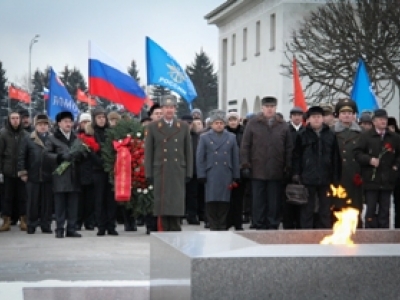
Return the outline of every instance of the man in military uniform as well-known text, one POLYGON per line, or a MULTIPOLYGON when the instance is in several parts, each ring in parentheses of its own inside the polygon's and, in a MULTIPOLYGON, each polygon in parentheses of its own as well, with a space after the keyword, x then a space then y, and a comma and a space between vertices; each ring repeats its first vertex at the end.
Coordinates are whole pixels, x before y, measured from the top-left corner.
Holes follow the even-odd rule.
POLYGON ((333 198, 333 205, 335 210, 339 210, 346 206, 352 206, 360 211, 359 227, 362 228, 361 215, 363 204, 362 183, 360 166, 355 159, 353 151, 361 134, 362 130, 358 124, 354 121, 354 117, 357 112, 357 107, 354 101, 347 99, 343 99, 338 102, 335 107, 335 114, 339 120, 333 127, 339 146, 342 163, 342 176, 340 184, 346 191, 347 197, 344 199, 333 198))
POLYGON ((147 181, 154 184, 154 215, 158 217, 158 229, 161 231, 181 231, 180 218, 185 214, 185 183, 192 177, 193 169, 193 157, 190 133, 188 124, 186 122, 178 121, 175 116, 177 101, 175 96, 171 95, 167 95, 162 98, 161 102, 163 117, 162 119, 151 123, 147 126, 147 134, 145 142, 145 170, 147 181))

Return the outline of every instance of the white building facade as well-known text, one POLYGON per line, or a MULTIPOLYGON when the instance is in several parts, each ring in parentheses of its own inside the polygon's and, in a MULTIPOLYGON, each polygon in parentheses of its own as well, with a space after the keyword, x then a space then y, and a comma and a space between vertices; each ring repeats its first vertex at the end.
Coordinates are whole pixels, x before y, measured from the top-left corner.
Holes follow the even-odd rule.
POLYGON ((228 0, 204 17, 209 23, 218 26, 219 33, 219 108, 228 111, 237 111, 243 118, 248 113, 258 113, 261 109, 261 99, 265 96, 275 96, 278 100, 278 111, 284 114, 285 118, 289 116, 289 112, 293 105, 291 98, 293 87, 292 79, 282 75, 283 71, 281 65, 289 63, 284 54, 286 42, 290 41, 291 34, 301 20, 312 10, 325 3, 325 0, 228 0))
MULTIPOLYGON (((248 113, 258 113, 261 109, 261 99, 265 96, 275 96, 278 100, 278 110, 287 118, 292 107, 293 79, 282 75, 283 71, 282 64, 290 64, 285 55, 286 43, 291 41, 292 34, 302 20, 313 10, 326 3, 326 0, 228 0, 205 16, 208 24, 216 25, 219 30, 219 108, 228 111, 237 111, 243 118, 248 113)), ((399 93, 396 88, 396 94, 391 102, 385 108, 391 116, 399 117, 400 109, 399 93)), ((302 82, 304 89, 306 82, 306 78, 302 82)))

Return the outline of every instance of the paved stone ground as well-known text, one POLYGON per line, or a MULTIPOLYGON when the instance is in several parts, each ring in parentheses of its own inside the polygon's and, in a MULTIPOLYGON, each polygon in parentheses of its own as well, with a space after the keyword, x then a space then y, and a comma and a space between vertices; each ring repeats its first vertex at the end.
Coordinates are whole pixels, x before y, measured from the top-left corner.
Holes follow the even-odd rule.
MULTIPOLYGON (((53 299, 68 300, 95 299, 99 300, 114 299, 149 300, 149 292, 150 236, 145 234, 145 227, 139 227, 137 232, 125 232, 120 224, 117 229, 120 235, 116 237, 112 236, 96 237, 96 231, 81 231, 82 238, 72 238, 56 239, 53 234, 42 234, 39 229, 33 236, 20 231, 18 226, 13 226, 10 232, 0 233, 0 299, 20 300, 53 299)), ((205 230, 203 224, 199 226, 186 225, 184 220, 183 231, 196 231, 205 230)))

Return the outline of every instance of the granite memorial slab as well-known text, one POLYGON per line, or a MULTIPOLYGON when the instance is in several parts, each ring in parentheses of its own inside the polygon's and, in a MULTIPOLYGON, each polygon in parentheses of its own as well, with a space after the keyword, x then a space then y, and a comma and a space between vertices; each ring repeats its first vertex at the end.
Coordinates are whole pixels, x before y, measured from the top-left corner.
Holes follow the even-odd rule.
POLYGON ((400 231, 392 230, 359 230, 354 237, 355 245, 350 246, 338 245, 320 245, 319 241, 332 231, 264 231, 233 233, 235 232, 157 233, 151 235, 150 299, 191 299, 195 300, 232 299, 283 299, 287 300, 296 299, 400 299, 400 244, 400 231))

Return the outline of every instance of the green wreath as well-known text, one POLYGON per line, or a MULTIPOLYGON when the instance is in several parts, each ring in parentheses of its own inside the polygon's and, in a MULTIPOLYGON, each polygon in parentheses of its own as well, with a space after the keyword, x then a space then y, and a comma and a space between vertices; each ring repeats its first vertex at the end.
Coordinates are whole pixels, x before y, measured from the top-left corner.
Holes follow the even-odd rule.
MULTIPOLYGON (((144 127, 137 121, 133 119, 129 120, 121 119, 115 126, 106 130, 106 138, 105 142, 102 146, 102 156, 104 163, 105 171, 109 173, 109 178, 110 182, 114 187, 114 166, 116 159, 116 152, 113 146, 113 142, 124 139, 129 135, 139 144, 143 144, 145 136, 144 131, 144 127)), ((130 201, 126 202, 121 202, 121 204, 131 211, 134 217, 145 216, 153 212, 154 200, 153 191, 153 187, 145 182, 144 175, 140 178, 132 177, 132 189, 130 201)), ((133 143, 131 150, 132 159, 135 163, 132 160, 132 175, 134 175, 138 168, 144 169, 144 155, 143 151, 140 151, 140 158, 138 160, 138 152, 133 143)))

